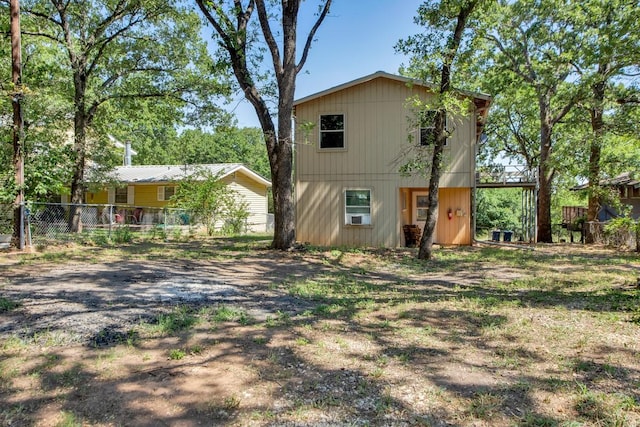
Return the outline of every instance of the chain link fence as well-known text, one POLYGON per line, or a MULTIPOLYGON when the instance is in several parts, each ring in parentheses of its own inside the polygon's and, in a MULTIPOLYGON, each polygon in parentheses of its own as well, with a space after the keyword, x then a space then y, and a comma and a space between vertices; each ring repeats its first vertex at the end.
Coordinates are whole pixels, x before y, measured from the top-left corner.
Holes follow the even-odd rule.
MULTIPOLYGON (((184 210, 168 208, 133 207, 120 205, 107 205, 85 204, 79 205, 59 203, 27 203, 25 211, 25 237, 28 245, 44 245, 63 241, 89 241, 103 242, 133 235, 130 233, 144 233, 162 237, 169 233, 173 235, 190 233, 201 227, 194 215, 184 210)), ((11 234, 13 225, 13 205, 0 205, 0 234, 11 234)))

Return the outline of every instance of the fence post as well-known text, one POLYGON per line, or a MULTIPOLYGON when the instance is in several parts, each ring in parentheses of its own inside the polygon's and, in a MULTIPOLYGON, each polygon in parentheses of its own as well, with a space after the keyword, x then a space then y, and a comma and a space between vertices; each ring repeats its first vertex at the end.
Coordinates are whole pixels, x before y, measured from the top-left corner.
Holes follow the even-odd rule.
POLYGON ((23 199, 20 203, 19 210, 20 219, 19 220, 20 224, 19 225, 19 250, 24 250, 25 246, 25 220, 24 222, 25 214, 25 204, 23 199))
POLYGON ((108 236, 109 240, 111 238, 112 228, 112 219, 114 214, 113 213, 113 207, 112 205, 108 205, 108 214, 109 212, 108 219, 108 236))

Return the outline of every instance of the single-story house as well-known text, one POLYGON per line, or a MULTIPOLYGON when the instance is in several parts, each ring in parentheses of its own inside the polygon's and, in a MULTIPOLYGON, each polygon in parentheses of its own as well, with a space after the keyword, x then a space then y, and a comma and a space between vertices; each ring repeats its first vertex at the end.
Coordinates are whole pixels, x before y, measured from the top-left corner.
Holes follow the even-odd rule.
POLYGON ((248 204, 249 216, 247 223, 249 231, 258 232, 263 232, 267 230, 268 205, 268 190, 271 186, 271 182, 243 165, 236 163, 223 163, 221 164, 186 165, 156 165, 124 166, 116 167, 112 174, 113 180, 122 184, 105 187, 97 191, 93 191, 85 193, 85 202, 89 204, 108 204, 128 208, 133 211, 137 208, 162 208, 168 206, 170 198, 174 195, 179 181, 199 170, 205 170, 214 175, 219 175, 221 180, 237 193, 248 204))
MULTIPOLYGON (((631 206, 631 210, 630 214, 632 218, 636 219, 640 218, 640 181, 633 172, 626 172, 614 177, 601 180, 600 185, 602 187, 614 189, 616 194, 619 198, 620 204, 631 206)), ((620 215, 616 208, 608 204, 603 203, 598 214, 598 220, 602 222, 607 221, 620 215)), ((574 187, 573 190, 584 190, 588 188, 590 184, 587 183, 574 187)))

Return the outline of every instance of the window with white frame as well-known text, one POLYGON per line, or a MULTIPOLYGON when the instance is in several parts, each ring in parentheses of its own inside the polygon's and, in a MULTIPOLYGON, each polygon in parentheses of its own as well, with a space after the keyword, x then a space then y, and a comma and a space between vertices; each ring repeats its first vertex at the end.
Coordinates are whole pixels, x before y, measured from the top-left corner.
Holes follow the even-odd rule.
POLYGON ((349 190, 345 190, 345 223, 348 225, 371 225, 371 190, 365 189, 351 189, 349 190))
POLYGON ((344 114, 326 114, 320 116, 320 149, 340 149, 345 148, 345 125, 344 114))
MULTIPOLYGON (((434 146, 436 138, 435 129, 435 119, 437 114, 437 110, 428 110, 421 113, 420 116, 419 143, 422 146, 434 146)), ((445 123, 445 132, 449 133, 449 119, 447 115, 445 123)), ((449 142, 449 138, 448 135, 445 141, 445 147, 449 142)))
POLYGON ((128 200, 128 187, 116 187, 115 190, 115 204, 127 204, 128 200))
POLYGON ((173 197, 175 193, 175 186, 158 186, 157 189, 157 197, 158 201, 167 201, 171 199, 171 197, 173 197))

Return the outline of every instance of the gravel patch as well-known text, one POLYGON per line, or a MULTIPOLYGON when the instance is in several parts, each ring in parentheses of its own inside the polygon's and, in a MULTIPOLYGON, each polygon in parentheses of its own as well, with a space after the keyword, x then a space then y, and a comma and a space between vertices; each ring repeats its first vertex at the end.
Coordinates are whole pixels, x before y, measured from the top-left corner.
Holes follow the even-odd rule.
POLYGON ((228 265, 206 266, 181 262, 178 267, 162 262, 145 261, 143 267, 135 263, 97 264, 77 266, 67 265, 7 276, 0 288, 4 297, 20 303, 20 308, 1 314, 0 337, 18 336, 23 339, 54 341, 60 344, 74 342, 92 345, 104 345, 125 340, 134 326, 143 322, 154 322, 156 318, 182 304, 193 307, 224 305, 240 309, 259 322, 282 313, 292 315, 312 307, 307 303, 265 284, 273 279, 265 277, 258 271, 237 271, 237 262, 231 271, 228 265))

